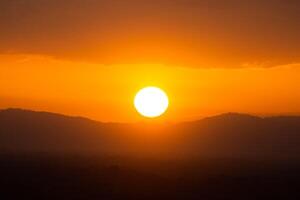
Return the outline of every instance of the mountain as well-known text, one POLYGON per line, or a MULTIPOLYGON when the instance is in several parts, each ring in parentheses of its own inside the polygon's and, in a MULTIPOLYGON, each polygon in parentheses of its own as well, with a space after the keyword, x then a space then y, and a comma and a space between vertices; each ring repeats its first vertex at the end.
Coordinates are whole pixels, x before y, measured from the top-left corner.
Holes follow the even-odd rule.
MULTIPOLYGON (((56 153, 65 152, 100 151, 114 151, 109 148, 118 148, 118 146, 109 146, 109 144, 113 144, 118 145, 118 140, 123 139, 119 133, 117 138, 114 138, 119 131, 117 130, 124 125, 116 124, 110 124, 102 123, 79 117, 72 117, 46 112, 39 112, 17 109, 8 109, 0 111, 0 149, 4 152, 23 152, 35 152, 56 153)), ((121 128, 125 130, 127 128, 121 128)))
POLYGON ((58 114, 43 112, 39 112, 17 109, 0 110, 0 151, 4 153, 31 153, 35 152, 52 153, 68 153, 95 154, 103 156, 113 155, 124 156, 160 156, 172 158, 207 157, 220 158, 224 157, 243 158, 270 159, 295 159, 300 161, 300 117, 292 116, 269 117, 263 118, 243 114, 229 113, 207 118, 201 120, 170 125, 102 123, 79 117, 71 117, 58 114))
POLYGON ((292 116, 267 117, 263 118, 244 114, 229 113, 204 119, 199 121, 182 124, 179 125, 180 132, 185 133, 186 142, 187 148, 193 149, 189 153, 195 152, 195 156, 202 155, 201 152, 209 153, 210 156, 237 157, 249 157, 257 159, 286 159, 295 158, 300 160, 300 117, 292 116))
POLYGON ((203 119, 197 121, 168 125, 146 123, 130 124, 102 123, 79 117, 71 117, 57 114, 16 109, 0 110, 0 153, 0 177, 0 194, 6 199, 19 199, 25 197, 33 199, 210 199, 298 199, 299 193, 300 117, 271 117, 263 118, 243 114, 229 113, 203 119), (148 158, 155 155, 154 159, 148 158))

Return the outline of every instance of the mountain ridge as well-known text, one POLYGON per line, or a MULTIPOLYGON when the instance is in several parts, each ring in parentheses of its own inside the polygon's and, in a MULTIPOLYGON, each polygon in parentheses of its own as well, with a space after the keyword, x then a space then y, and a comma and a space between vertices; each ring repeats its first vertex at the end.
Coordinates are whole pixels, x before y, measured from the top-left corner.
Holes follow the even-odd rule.
MULTIPOLYGON (((298 115, 282 115, 282 114, 266 116, 265 117, 257 116, 252 114, 236 112, 227 112, 219 114, 218 114, 201 118, 199 119, 186 121, 178 122, 179 123, 189 123, 198 122, 203 120, 207 120, 219 118, 229 118, 233 119, 237 118, 252 119, 268 119, 273 118, 271 119, 278 118, 300 118, 300 114, 298 115)), ((7 113, 25 113, 42 114, 62 117, 88 121, 105 124, 135 124, 140 122, 133 123, 115 122, 105 122, 97 120, 91 119, 90 118, 78 115, 70 115, 59 113, 46 111, 42 111, 19 108, 12 108, 14 107, 10 108, 0 109, 0 114, 7 113)))
POLYGON ((72 152, 89 154, 94 153, 104 155, 127 155, 179 157, 197 157, 201 156, 220 157, 270 157, 274 158, 285 157, 292 157, 300 161, 300 117, 296 116, 262 117, 258 117, 246 114, 228 113, 206 118, 200 120, 167 125, 167 126, 157 126, 153 124, 146 126, 142 124, 116 123, 105 123, 96 121, 81 117, 74 117, 58 114, 46 112, 39 112, 20 109, 8 109, 4 110, 0 110, 0 152, 33 152, 68 153, 72 152))

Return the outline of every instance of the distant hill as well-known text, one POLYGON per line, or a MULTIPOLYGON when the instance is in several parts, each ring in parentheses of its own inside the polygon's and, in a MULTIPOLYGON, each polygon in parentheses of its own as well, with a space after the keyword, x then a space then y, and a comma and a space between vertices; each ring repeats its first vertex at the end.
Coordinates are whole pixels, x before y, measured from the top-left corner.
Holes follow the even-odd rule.
POLYGON ((102 123, 79 117, 71 117, 58 114, 43 112, 39 112, 17 109, 0 110, 0 151, 4 153, 28 153, 32 152, 53 153, 91 153, 103 156, 111 155, 126 156, 131 155, 140 156, 157 155, 175 158, 204 157, 211 157, 218 158, 227 157, 273 159, 295 159, 300 161, 300 117, 285 116, 279 117, 270 117, 262 118, 243 114, 229 113, 207 118, 197 121, 180 123, 173 125, 168 125, 157 128, 150 126, 157 126, 148 124, 146 126, 135 124, 102 123))
POLYGON ((246 157, 266 159, 270 159, 295 158, 300 160, 300 117, 294 116, 288 116, 270 117, 262 118, 244 114, 229 113, 207 118, 194 122, 190 122, 178 125, 177 132, 186 133, 182 140, 188 140, 182 144, 188 145, 183 148, 190 148, 189 154, 195 152, 195 156, 199 155, 203 155, 202 152, 209 152, 211 156, 236 157, 246 157))
POLYGON ((118 129, 125 125, 117 124, 109 124, 93 121, 85 118, 64 116, 64 115, 45 112, 39 112, 17 109, 9 109, 0 111, 0 149, 3 152, 40 152, 44 153, 77 152, 100 152, 113 151, 109 148, 118 148, 118 142, 122 138, 120 133, 117 138, 115 133, 119 133, 118 129))

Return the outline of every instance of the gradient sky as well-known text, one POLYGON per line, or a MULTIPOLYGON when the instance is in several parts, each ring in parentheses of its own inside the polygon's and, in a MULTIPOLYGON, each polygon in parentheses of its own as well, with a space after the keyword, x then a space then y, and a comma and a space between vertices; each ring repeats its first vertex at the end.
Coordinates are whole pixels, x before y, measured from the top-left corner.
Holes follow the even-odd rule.
POLYGON ((190 120, 225 112, 244 112, 263 115, 276 114, 300 114, 300 0, 254 0, 250 1, 230 0, 210 0, 205 1, 187 0, 30 0, 1 0, 0 7, 0 108, 17 107, 85 116, 102 121, 136 121, 141 119, 134 109, 132 103, 135 94, 142 86, 155 85, 164 89, 170 97, 170 110, 161 118, 173 121, 190 120))

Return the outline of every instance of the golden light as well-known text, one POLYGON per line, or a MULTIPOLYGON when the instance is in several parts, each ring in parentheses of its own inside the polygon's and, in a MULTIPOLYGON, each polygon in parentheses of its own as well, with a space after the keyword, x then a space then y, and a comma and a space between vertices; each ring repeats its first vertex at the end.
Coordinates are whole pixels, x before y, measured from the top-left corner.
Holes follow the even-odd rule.
POLYGON ((142 89, 136 94, 134 101, 134 105, 137 111, 143 116, 151 118, 157 117, 161 115, 167 110, 169 103, 168 97, 167 96, 165 92, 159 88, 155 87, 146 87, 142 89))

